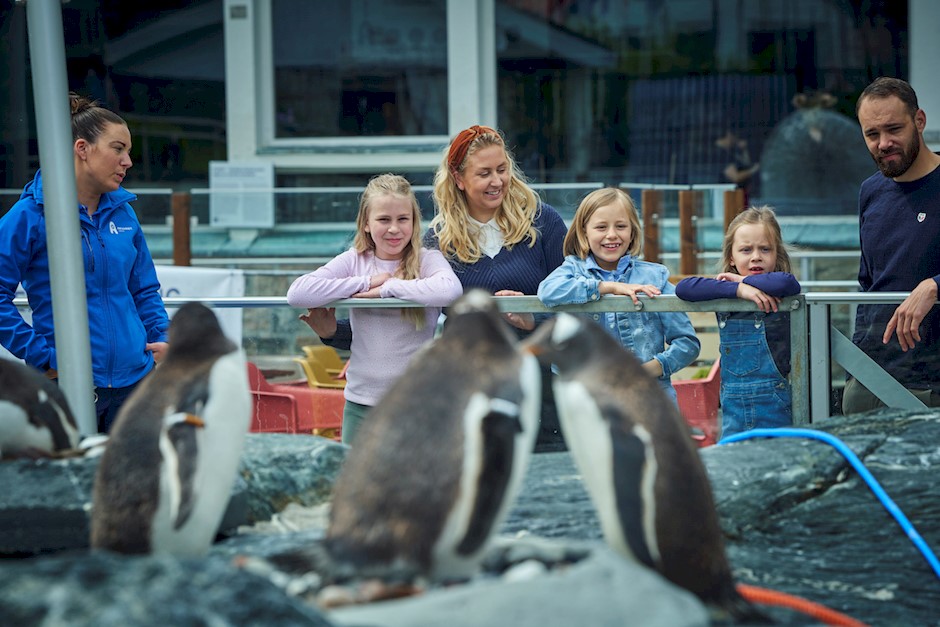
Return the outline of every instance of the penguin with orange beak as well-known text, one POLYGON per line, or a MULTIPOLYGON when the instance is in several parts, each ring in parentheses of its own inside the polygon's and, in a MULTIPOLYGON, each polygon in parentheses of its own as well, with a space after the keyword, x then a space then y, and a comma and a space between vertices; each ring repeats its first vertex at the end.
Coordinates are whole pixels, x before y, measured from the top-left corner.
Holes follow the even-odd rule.
POLYGON ((121 410, 106 445, 95 478, 91 524, 91 547, 123 553, 165 553, 185 557, 205 555, 217 532, 230 497, 252 411, 246 364, 242 351, 225 336, 212 310, 198 303, 186 303, 172 318, 168 334, 170 346, 160 366, 138 386, 121 410))
POLYGON ((766 622, 766 617, 739 595, 733 582, 708 476, 675 404, 663 392, 655 380, 644 371, 637 358, 593 321, 563 313, 542 324, 524 343, 524 348, 557 370, 553 386, 564 436, 596 509, 606 542, 617 552, 656 571, 675 584, 695 594, 717 614, 741 620, 766 622))

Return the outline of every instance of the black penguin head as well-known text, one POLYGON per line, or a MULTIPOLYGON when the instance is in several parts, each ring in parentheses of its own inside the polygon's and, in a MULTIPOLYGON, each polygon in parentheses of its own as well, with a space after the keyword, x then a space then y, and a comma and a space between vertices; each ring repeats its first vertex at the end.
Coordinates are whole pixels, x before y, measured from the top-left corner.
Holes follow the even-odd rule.
POLYGON ((168 340, 169 344, 168 357, 178 358, 187 356, 200 357, 215 355, 224 355, 237 349, 234 343, 225 336, 214 313, 207 307, 197 302, 190 302, 183 305, 172 318, 168 332, 168 340))
POLYGON ((617 343, 593 322, 565 313, 560 313, 554 318, 540 325, 531 336, 523 342, 523 348, 537 357, 541 363, 554 365, 562 375, 574 372, 594 362, 610 349, 610 344, 617 343))
POLYGON ((481 289, 471 289, 455 301, 451 308, 451 312, 455 315, 461 315, 476 312, 485 312, 491 315, 498 315, 499 311, 493 296, 487 292, 481 289))
POLYGON ((498 340, 515 345, 516 338, 508 324, 504 321, 493 296, 484 290, 474 289, 467 292, 456 301, 448 310, 448 317, 444 327, 443 335, 452 339, 461 341, 471 345, 482 341, 491 342, 498 340))

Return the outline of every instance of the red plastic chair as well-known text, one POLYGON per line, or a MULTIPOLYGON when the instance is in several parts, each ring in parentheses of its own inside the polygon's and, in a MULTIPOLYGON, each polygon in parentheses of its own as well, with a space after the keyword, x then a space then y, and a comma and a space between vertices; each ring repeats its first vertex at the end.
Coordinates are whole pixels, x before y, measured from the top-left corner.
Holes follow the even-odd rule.
POLYGON ((707 376, 701 379, 675 380, 671 382, 676 391, 678 404, 680 412, 688 424, 697 432, 701 432, 704 436, 695 437, 699 447, 709 446, 715 444, 719 435, 718 413, 720 394, 720 357, 714 361, 707 376))
POLYGON ((341 439, 342 418, 345 401, 342 389, 311 389, 304 380, 293 383, 271 384, 264 376, 255 363, 247 362, 248 374, 253 403, 253 416, 250 432, 306 434, 320 435, 337 441, 341 439))

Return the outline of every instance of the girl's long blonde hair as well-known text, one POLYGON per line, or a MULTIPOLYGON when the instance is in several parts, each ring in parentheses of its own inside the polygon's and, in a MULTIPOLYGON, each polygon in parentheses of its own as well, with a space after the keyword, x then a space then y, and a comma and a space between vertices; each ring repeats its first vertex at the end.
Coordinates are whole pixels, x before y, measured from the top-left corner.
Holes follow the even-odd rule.
POLYGON ((577 209, 570 228, 564 240, 563 247, 564 255, 575 255, 584 260, 590 252, 590 246, 587 236, 587 224, 598 208, 618 203, 625 209, 627 220, 631 227, 632 238, 627 247, 627 253, 635 257, 639 256, 642 250, 642 230, 637 210, 632 198, 621 189, 611 187, 592 191, 582 200, 577 209))
MULTIPOLYGON (((370 208, 377 197, 393 196, 405 199, 410 203, 412 210, 413 231, 409 242, 404 249, 403 254, 395 274, 397 278, 408 280, 419 278, 421 261, 421 218, 419 205, 410 183, 403 176, 387 173, 372 177, 360 197, 353 248, 359 253, 375 255, 375 243, 370 233, 366 231, 368 224, 370 208)), ((426 322, 424 308, 402 308, 401 313, 402 319, 414 321, 416 330, 422 328, 426 322)))
POLYGON ((719 271, 724 272, 738 271, 732 264, 732 252, 735 233, 741 227, 747 225, 762 225, 765 229, 774 246, 777 256, 774 271, 791 273, 791 262, 788 251, 783 240, 779 223, 776 218, 775 213, 771 207, 765 205, 749 207, 736 216, 729 225, 723 241, 721 266, 719 271))
POLYGON ((500 134, 495 131, 479 133, 470 143, 465 156, 458 165, 454 166, 449 162, 450 145, 444 152, 443 160, 434 177, 434 199, 437 211, 429 226, 438 237, 440 250, 447 256, 468 264, 478 261, 483 254, 478 242, 477 229, 470 224, 469 209, 465 193, 457 187, 455 175, 464 172, 468 161, 478 150, 493 146, 499 146, 504 150, 511 172, 508 191, 495 214, 495 219, 503 235, 506 248, 510 249, 528 238, 528 247, 534 246, 538 235, 534 222, 540 207, 540 199, 536 192, 526 183, 524 175, 517 165, 500 134))

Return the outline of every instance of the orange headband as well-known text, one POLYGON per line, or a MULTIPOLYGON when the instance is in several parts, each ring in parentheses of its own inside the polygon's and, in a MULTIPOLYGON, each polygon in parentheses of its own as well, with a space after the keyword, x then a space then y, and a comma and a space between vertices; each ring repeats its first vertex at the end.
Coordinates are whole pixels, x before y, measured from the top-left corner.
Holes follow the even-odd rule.
POLYGON ((474 125, 460 132, 455 138, 450 146, 447 159, 448 164, 452 172, 456 173, 466 156, 469 149, 470 145, 477 137, 488 134, 493 134, 498 136, 498 132, 490 127, 478 125, 474 125))

